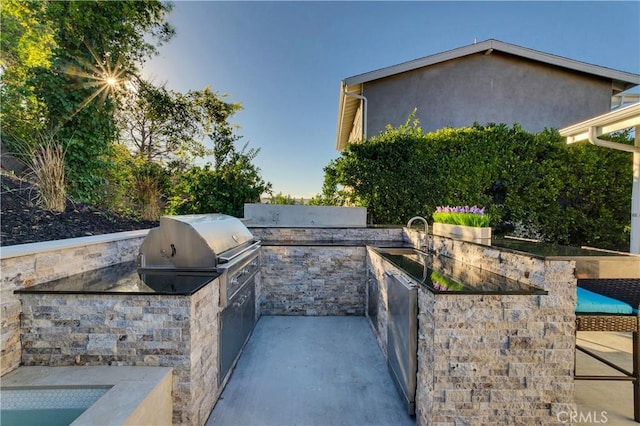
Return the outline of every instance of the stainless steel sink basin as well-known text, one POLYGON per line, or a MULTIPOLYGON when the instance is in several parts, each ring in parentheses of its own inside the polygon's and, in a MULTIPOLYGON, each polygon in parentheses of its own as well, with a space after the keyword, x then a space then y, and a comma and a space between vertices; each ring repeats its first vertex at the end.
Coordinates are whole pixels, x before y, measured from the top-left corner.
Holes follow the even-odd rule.
POLYGON ((386 259, 407 273, 414 278, 420 281, 425 281, 430 270, 432 263, 431 255, 423 251, 412 248, 377 248, 376 250, 380 253, 382 257, 386 259))
POLYGON ((461 294, 548 294, 543 290, 532 286, 458 261, 454 259, 442 256, 434 256, 429 253, 413 248, 374 248, 380 256, 423 285, 433 292, 448 294, 456 293, 461 294))

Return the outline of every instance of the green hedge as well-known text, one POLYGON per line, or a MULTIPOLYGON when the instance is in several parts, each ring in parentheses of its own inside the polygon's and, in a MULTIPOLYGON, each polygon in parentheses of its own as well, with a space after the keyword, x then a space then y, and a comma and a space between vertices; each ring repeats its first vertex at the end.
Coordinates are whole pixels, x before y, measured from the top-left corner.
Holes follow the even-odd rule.
MULTIPOLYGON (((546 130, 536 134, 524 131, 519 125, 490 124, 457 129, 448 128, 425 134, 417 125, 408 123, 395 129, 390 127, 386 131, 359 144, 352 144, 325 168, 325 181, 322 198, 326 203, 367 206, 370 222, 376 224, 403 224, 416 213, 430 219, 437 205, 476 205, 486 207, 496 233, 507 233, 564 244, 589 245, 628 251, 632 176, 631 169, 631 154, 584 144, 567 146, 556 130, 546 130)), ((621 140, 629 140, 628 135, 621 135, 621 140)))

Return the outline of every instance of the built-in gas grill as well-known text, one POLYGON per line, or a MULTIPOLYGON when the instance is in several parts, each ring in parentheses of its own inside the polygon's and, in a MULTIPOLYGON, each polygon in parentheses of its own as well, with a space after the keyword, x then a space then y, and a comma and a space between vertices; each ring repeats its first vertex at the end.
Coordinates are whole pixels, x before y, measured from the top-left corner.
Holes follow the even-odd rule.
POLYGON ((141 247, 138 257, 138 271, 143 280, 146 275, 163 274, 174 274, 187 272, 191 275, 219 273, 220 295, 219 304, 223 309, 220 315, 220 336, 219 340, 220 366, 219 382, 222 383, 236 361, 254 326, 256 318, 255 301, 255 278, 259 268, 259 255, 260 243, 238 218, 222 214, 205 214, 201 215, 166 216, 160 217, 160 226, 150 230, 141 247))
POLYGON ((260 241, 256 240, 243 223, 237 218, 221 214, 203 214, 199 215, 167 216, 160 217, 160 226, 150 230, 141 247, 138 259, 139 273, 178 272, 200 272, 209 273, 214 271, 220 272, 220 307, 226 307, 241 288, 258 269, 260 241))

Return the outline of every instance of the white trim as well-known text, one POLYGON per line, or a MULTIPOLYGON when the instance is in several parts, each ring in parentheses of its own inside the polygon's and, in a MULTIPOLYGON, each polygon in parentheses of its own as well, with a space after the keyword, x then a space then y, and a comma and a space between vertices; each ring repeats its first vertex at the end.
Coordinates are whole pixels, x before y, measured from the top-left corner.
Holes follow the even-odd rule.
POLYGON ((566 127, 559 130, 561 136, 566 137, 569 144, 588 140, 590 128, 596 127, 596 135, 599 136, 613 132, 640 125, 640 103, 636 103, 578 123, 566 127))

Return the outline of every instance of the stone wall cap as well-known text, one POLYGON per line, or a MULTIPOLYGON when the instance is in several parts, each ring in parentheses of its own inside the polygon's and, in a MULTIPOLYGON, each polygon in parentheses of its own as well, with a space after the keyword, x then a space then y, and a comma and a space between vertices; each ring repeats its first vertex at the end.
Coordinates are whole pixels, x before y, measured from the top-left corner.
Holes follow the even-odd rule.
POLYGON ((106 243, 146 236, 150 229, 144 229, 146 230, 127 231, 115 233, 91 236, 49 241, 16 245, 12 246, 0 247, 0 259, 6 259, 34 254, 67 249, 98 244, 106 243))

